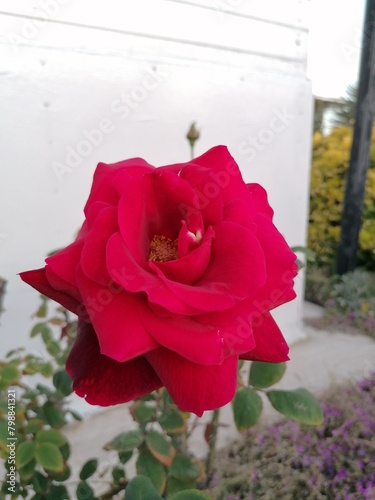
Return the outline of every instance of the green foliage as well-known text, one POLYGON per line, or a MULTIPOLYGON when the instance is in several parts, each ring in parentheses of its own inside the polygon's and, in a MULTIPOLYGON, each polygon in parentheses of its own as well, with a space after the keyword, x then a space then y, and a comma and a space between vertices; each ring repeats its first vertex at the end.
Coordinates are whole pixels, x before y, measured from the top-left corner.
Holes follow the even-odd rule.
POLYGON ((310 392, 303 388, 300 388, 292 391, 278 390, 271 390, 267 392, 267 396, 274 408, 284 415, 297 421, 302 424, 309 425, 321 425, 324 417, 323 412, 319 404, 310 392))
MULTIPOLYGON (((333 130, 329 135, 325 136, 318 132, 314 133, 310 193, 310 214, 308 236, 308 246, 315 254, 317 264, 333 269, 335 262, 340 235, 341 219, 342 215, 346 173, 349 163, 352 138, 352 130, 348 127, 341 127, 333 130)), ((375 268, 375 132, 373 132, 373 143, 370 154, 370 167, 368 172, 362 224, 359 239, 359 249, 358 254, 359 264, 365 265, 370 268, 375 268)))
POLYGON ((68 479, 70 475, 70 469, 67 462, 70 455, 70 445, 59 429, 65 424, 70 413, 65 398, 71 391, 71 379, 62 367, 70 350, 77 326, 70 318, 66 310, 59 308, 52 318, 48 318, 48 300, 42 296, 42 304, 36 314, 38 321, 32 329, 31 337, 39 336, 44 344, 46 354, 27 354, 21 347, 8 353, 5 360, 0 360, 0 454, 4 461, 7 474, 11 469, 10 453, 6 439, 6 435, 16 438, 15 463, 18 473, 15 487, 16 497, 26 497, 32 490, 37 495, 32 498, 50 499, 69 498, 65 486, 57 484, 68 479), (15 396, 13 427, 7 429, 7 421, 9 417, 7 401, 8 391, 15 396), (34 388, 28 381, 36 375, 49 379, 53 378, 53 384, 45 385, 38 382, 34 388))
POLYGON ((314 425, 319 425, 323 417, 321 408, 315 397, 305 389, 299 389, 295 391, 266 390, 281 380, 286 370, 286 363, 272 363, 258 362, 254 361, 251 364, 248 376, 248 385, 244 384, 241 371, 239 375, 240 381, 240 386, 232 403, 234 416, 235 425, 240 432, 246 431, 252 427, 258 422, 263 406, 261 397, 258 393, 265 393, 274 408, 279 412, 303 424, 314 425))
POLYGON ((96 471, 98 466, 98 460, 96 459, 91 459, 86 462, 83 465, 79 475, 79 478, 83 481, 87 479, 93 475, 96 471))
POLYGON ((181 481, 196 481, 201 474, 201 469, 199 463, 198 463, 187 456, 179 455, 174 458, 174 459, 171 465, 170 470, 170 475, 181 481))
POLYGON ((126 489, 125 500, 161 500, 162 498, 158 493, 152 483, 149 477, 142 475, 138 475, 130 481, 126 489))
POLYGON ((259 419, 263 406, 262 399, 255 390, 245 387, 238 390, 233 401, 233 410, 235 425, 239 431, 244 431, 256 424, 259 419))
POLYGON ((250 369, 249 376, 249 383, 255 387, 260 389, 264 389, 269 387, 275 384, 280 381, 284 374, 286 370, 286 363, 273 363, 257 362, 253 362, 250 369))
POLYGON ((190 490, 187 490, 181 491, 175 494, 170 497, 170 500, 208 500, 212 499, 211 495, 206 491, 201 491, 189 489, 190 490))

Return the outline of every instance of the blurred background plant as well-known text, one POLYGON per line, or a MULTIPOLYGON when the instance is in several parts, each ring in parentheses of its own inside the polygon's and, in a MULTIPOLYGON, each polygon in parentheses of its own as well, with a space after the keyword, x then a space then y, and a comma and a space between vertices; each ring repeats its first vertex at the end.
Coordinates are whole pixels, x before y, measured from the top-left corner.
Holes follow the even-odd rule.
MULTIPOLYGON (((310 215, 308 233, 308 246, 315 254, 315 262, 321 268, 327 268, 328 274, 333 274, 340 234, 345 178, 349 160, 352 137, 352 130, 348 127, 338 127, 326 136, 318 132, 314 133, 313 144, 310 197, 310 215)), ((366 193, 363 214, 363 223, 359 238, 358 265, 375 270, 375 131, 373 131, 373 144, 371 150, 370 165, 366 187, 366 193)))
POLYGON ((335 105, 333 115, 330 121, 333 128, 325 135, 320 131, 314 132, 313 143, 310 194, 310 214, 308 232, 308 247, 313 253, 313 257, 307 264, 305 298, 324 307, 324 320, 314 322, 316 326, 330 326, 351 331, 357 330, 374 336, 375 299, 374 282, 375 260, 375 127, 372 133, 372 144, 370 152, 370 165, 367 174, 366 189, 357 256, 358 267, 355 271, 341 277, 335 274, 337 254, 340 236, 345 184, 352 142, 352 128, 357 92, 357 85, 350 85, 347 91, 347 95, 340 104, 335 105))
POLYGON ((322 318, 312 321, 313 326, 320 328, 331 328, 345 332, 353 333, 358 332, 366 334, 375 339, 375 273, 359 268, 354 271, 341 276, 334 275, 330 278, 324 277, 322 280, 322 286, 318 293, 314 297, 319 300, 324 307, 324 314, 322 318))

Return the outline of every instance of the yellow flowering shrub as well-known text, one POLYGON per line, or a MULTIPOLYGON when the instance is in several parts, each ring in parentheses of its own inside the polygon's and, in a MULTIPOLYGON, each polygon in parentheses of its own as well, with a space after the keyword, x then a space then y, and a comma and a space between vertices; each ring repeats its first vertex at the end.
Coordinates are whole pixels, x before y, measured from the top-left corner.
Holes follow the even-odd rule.
MULTIPOLYGON (((352 138, 352 129, 348 127, 340 127, 333 130, 329 135, 325 136, 318 132, 314 133, 313 144, 310 195, 310 212, 308 236, 308 246, 315 252, 317 263, 324 266, 328 266, 332 269, 335 262, 340 235, 346 173, 349 163, 352 138)), ((370 167, 368 174, 361 232, 360 231, 358 259, 360 264, 375 268, 375 128, 373 134, 373 141, 370 153, 370 167)))

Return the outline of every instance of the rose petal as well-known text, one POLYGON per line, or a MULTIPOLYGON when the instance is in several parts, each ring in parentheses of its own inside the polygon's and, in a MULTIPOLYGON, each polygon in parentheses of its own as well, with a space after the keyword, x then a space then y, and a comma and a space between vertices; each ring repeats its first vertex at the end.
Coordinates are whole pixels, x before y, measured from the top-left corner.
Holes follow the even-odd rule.
POLYGON ((205 274, 196 286, 207 284, 211 282, 220 284, 223 288, 227 288, 228 292, 237 300, 247 298, 255 295, 255 291, 266 282, 265 263, 263 252, 254 234, 247 229, 234 223, 228 222, 224 222, 215 226, 215 237, 210 266, 205 274))
POLYGON ((277 324, 269 313, 264 313, 253 320, 252 325, 252 329, 256 344, 255 348, 248 352, 241 355, 239 359, 277 363, 289 360, 288 354, 289 350, 288 346, 277 324))
MULTIPOLYGON (((246 185, 243 180, 241 173, 237 164, 229 152, 226 146, 217 146, 212 148, 202 155, 192 160, 193 168, 198 172, 197 165, 211 170, 206 178, 206 187, 210 182, 210 191, 214 192, 214 185, 218 191, 220 191, 224 204, 231 200, 239 198, 247 201, 249 197, 246 185)), ((209 190, 203 187, 202 189, 204 193, 209 190)))
POLYGON ((107 206, 99 211, 91 229, 85 238, 80 261, 82 269, 86 276, 102 285, 108 285, 111 278, 106 267, 106 249, 109 238, 118 230, 117 217, 117 212, 116 208, 107 206))
POLYGON ((48 267, 58 276, 65 282, 69 283, 71 286, 76 288, 75 271, 76 267, 79 262, 84 242, 84 239, 80 239, 74 241, 74 242, 46 259, 45 261, 48 267))
POLYGON ((255 213, 251 205, 247 201, 236 199, 227 203, 225 207, 224 214, 224 220, 229 222, 233 222, 237 224, 247 228, 254 232, 256 227, 253 220, 255 213))
POLYGON ((142 299, 136 295, 127 293, 117 286, 103 287, 88 279, 82 271, 77 269, 77 281, 86 309, 97 335, 100 346, 101 353, 121 362, 135 358, 159 346, 143 327, 140 316, 140 303, 142 299))
POLYGON ((57 290, 50 285, 46 275, 46 268, 40 268, 42 269, 33 270, 20 273, 20 276, 22 280, 34 288, 42 294, 61 304, 62 306, 76 314, 81 314, 82 305, 81 302, 66 292, 59 290, 57 290))
POLYGON ((295 261, 297 257, 292 251, 281 234, 267 217, 257 214, 254 220, 257 225, 257 237, 266 257, 267 281, 263 287, 259 290, 256 296, 256 302, 261 305, 257 309, 268 311, 278 306, 295 298, 296 295, 293 289, 294 279, 298 272, 298 267, 295 261))
POLYGON ((45 268, 46 277, 51 287, 57 291, 61 291, 70 295, 74 298, 79 302, 82 302, 80 294, 78 288, 65 281, 51 269, 51 267, 47 265, 45 268))
POLYGON ((201 214, 205 223, 205 227, 219 223, 223 220, 223 210, 224 204, 222 196, 222 192, 214 180, 209 176, 215 172, 212 170, 192 164, 185 164, 179 173, 181 179, 185 179, 194 190, 195 196, 192 204, 185 204, 181 207, 188 218, 192 217, 197 213, 201 214))
POLYGON ((156 390, 162 386, 160 380, 150 365, 144 357, 139 357, 123 363, 114 360, 100 353, 98 340, 91 324, 79 321, 78 333, 65 367, 73 380, 73 388, 78 395, 85 398, 87 402, 93 405, 108 406, 127 402, 156 390))
POLYGON ((95 171, 90 194, 86 203, 84 211, 86 215, 92 203, 100 201, 113 205, 117 205, 121 191, 130 179, 148 172, 155 169, 141 158, 134 158, 113 164, 109 164, 99 163, 95 171))
POLYGON ((195 363, 206 365, 216 365, 221 364, 226 357, 241 354, 251 349, 255 346, 255 342, 252 336, 251 332, 246 336, 234 336, 232 331, 237 325, 234 319, 229 327, 223 324, 218 325, 215 319, 215 314, 211 314, 212 323, 208 323, 198 318, 179 315, 168 316, 164 315, 160 316, 155 312, 145 307, 141 314, 142 321, 146 329, 157 342, 170 350, 195 363))
POLYGON ((204 411, 218 408, 224 405, 233 399, 237 384, 237 374, 238 362, 237 357, 233 356, 225 359, 221 365, 204 366, 199 364, 194 363, 164 348, 160 348, 147 354, 146 358, 154 369, 173 400, 182 411, 193 412, 198 416, 202 415, 204 411))
POLYGON ((273 210, 270 206, 268 202, 268 198, 267 193, 264 188, 260 185, 256 183, 247 184, 247 188, 249 193, 250 193, 252 202, 254 206, 254 210, 258 213, 263 215, 272 221, 273 215, 273 210))

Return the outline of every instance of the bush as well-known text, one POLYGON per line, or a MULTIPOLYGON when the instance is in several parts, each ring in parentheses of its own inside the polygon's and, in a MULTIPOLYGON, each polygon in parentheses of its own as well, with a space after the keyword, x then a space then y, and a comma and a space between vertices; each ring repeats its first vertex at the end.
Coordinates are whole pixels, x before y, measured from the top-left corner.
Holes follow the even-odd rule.
POLYGON ((338 325, 343 331, 354 328, 375 338, 375 274, 366 271, 362 269, 355 269, 357 270, 342 276, 331 278, 331 290, 328 298, 325 304, 325 313, 322 320, 325 326, 329 325, 337 327, 338 325))
POLYGON ((219 500, 261 499, 268 500, 279 498, 290 500, 306 498, 313 500, 323 499, 353 498, 374 499, 375 493, 375 373, 357 385, 332 389, 324 399, 325 420, 323 425, 316 428, 301 426, 291 421, 277 423, 262 433, 250 431, 245 439, 229 447, 221 454, 219 468, 221 475, 216 477, 216 484, 213 489, 214 497, 219 500))
POLYGON ((332 288, 330 268, 318 266, 315 264, 308 264, 306 268, 305 298, 305 300, 319 305, 323 307, 329 297, 332 288))
MULTIPOLYGON (((325 136, 318 132, 314 133, 313 146, 310 197, 310 214, 308 236, 308 247, 315 252, 318 265, 328 266, 332 269, 335 262, 340 235, 340 231, 345 185, 345 177, 349 162, 352 139, 352 130, 348 127, 340 127, 333 130, 329 135, 325 136)), ((373 269, 375 268, 375 132, 373 132, 373 143, 370 154, 370 166, 367 179, 365 200, 363 214, 363 224, 360 232, 358 258, 360 264, 373 269)))

